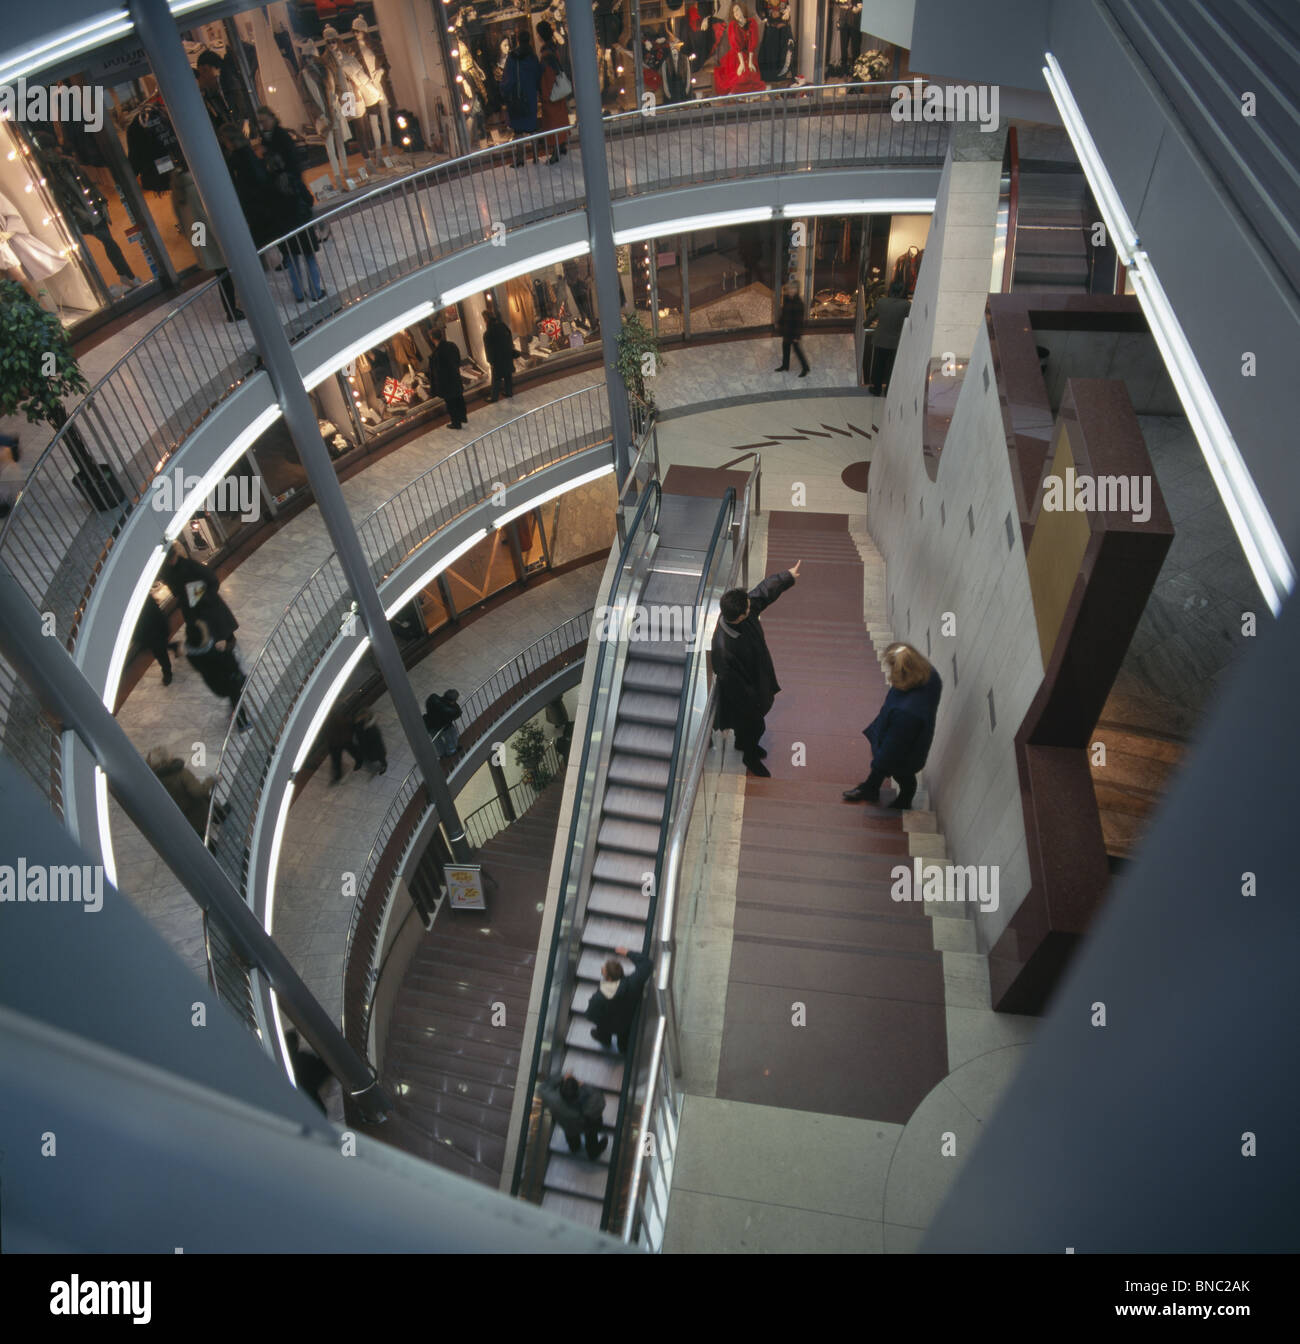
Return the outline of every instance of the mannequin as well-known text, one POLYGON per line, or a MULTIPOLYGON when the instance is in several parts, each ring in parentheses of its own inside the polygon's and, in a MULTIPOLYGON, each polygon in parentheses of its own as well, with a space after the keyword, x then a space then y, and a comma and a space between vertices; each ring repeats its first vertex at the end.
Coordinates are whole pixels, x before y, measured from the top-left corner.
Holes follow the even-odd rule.
POLYGON ((769 83, 792 79, 794 75, 795 49, 791 7, 789 0, 758 0, 758 12, 766 20, 757 59, 760 76, 769 83))
POLYGON ((0 269, 6 277, 19 283, 30 296, 37 298, 39 284, 67 266, 69 261, 30 232, 25 221, 15 205, 4 195, 0 193, 0 269))
POLYGON ((312 115, 304 104, 296 77, 298 69, 296 53, 291 63, 286 57, 279 40, 284 34, 273 33, 269 18, 264 11, 255 10, 240 19, 246 21, 253 40, 262 102, 271 107, 285 127, 298 128, 310 123, 312 115))
POLYGON ((353 19, 352 28, 355 35, 357 58, 368 76, 367 103, 375 162, 377 167, 381 157, 380 145, 384 145, 385 157, 391 154, 391 112, 386 90, 387 63, 378 42, 379 28, 368 25, 363 16, 353 19), (369 100, 372 93, 378 93, 378 99, 373 103, 369 100))
POLYGON ((830 8, 827 41, 828 59, 833 63, 828 65, 827 74, 852 75, 854 66, 861 49, 861 17, 862 5, 860 0, 833 0, 830 8))
POLYGON ((338 94, 337 80, 333 70, 319 59, 315 44, 308 38, 297 43, 300 88, 317 133, 323 137, 333 180, 338 191, 353 185, 348 177, 346 144, 348 137, 347 128, 338 94))
MULTIPOLYGON (((344 106, 344 114, 351 110, 352 116, 347 119, 354 124, 354 131, 365 124, 365 118, 370 109, 385 101, 383 93, 359 58, 355 48, 349 48, 340 32, 328 24, 321 32, 326 44, 324 56, 327 65, 332 68, 340 102, 349 94, 354 105, 351 109, 344 106)), ((377 159, 378 145, 372 128, 371 145, 377 159)), ((354 137, 361 144, 362 138, 358 130, 354 137)))
POLYGON ((746 14, 739 4, 733 4, 727 28, 728 48, 717 64, 714 76, 714 89, 717 94, 736 94, 762 91, 767 87, 759 76, 755 53, 759 44, 759 27, 756 19, 746 14))
POLYGON ((712 57, 717 54, 724 38, 726 25, 716 13, 714 0, 694 0, 687 12, 689 26, 691 34, 691 57, 696 75, 712 57))

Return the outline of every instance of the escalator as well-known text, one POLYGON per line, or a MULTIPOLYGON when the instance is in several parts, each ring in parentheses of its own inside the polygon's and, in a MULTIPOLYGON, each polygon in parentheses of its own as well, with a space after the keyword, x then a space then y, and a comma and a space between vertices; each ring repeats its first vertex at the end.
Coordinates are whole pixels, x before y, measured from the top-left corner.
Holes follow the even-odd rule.
MULTIPOLYGON (((653 480, 645 491, 628 534, 608 604, 613 614, 599 643, 571 827, 562 840, 568 847, 533 1070, 533 1084, 565 1072, 605 1092, 604 1129, 610 1141, 598 1160, 570 1152, 563 1132, 534 1106, 519 1144, 514 1190, 556 1212, 592 1227, 613 1228, 634 1150, 628 1136, 638 1127, 638 1075, 645 1071, 636 1043, 629 1059, 595 1041, 584 1009, 601 982, 601 966, 621 948, 649 954, 669 826, 680 800, 681 766, 706 733, 707 671, 707 630, 719 596, 735 582, 737 530, 747 514, 748 487, 739 506, 733 487, 720 500, 667 493, 653 480)), ((646 987, 636 1040, 656 1005, 656 986, 646 987)))

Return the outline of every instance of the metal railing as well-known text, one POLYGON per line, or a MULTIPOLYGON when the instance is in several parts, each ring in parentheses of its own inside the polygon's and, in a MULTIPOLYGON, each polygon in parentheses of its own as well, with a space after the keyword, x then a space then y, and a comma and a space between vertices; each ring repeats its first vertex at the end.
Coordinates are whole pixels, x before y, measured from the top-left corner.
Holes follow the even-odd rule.
MULTIPOLYGON (((472 849, 479 849, 523 816, 540 797, 542 789, 529 780, 521 780, 508 788, 509 811, 500 797, 494 797, 461 819, 468 843, 472 849)), ((548 788, 563 769, 564 762, 552 742, 540 762, 548 774, 548 788)))
MULTIPOLYGON (((237 714, 228 729, 217 770, 208 833, 216 855, 231 878, 243 888, 264 783, 306 681, 341 639, 360 640, 352 595, 337 556, 332 554, 302 586, 269 636, 247 678, 238 707, 250 726, 241 733, 237 714), (217 806, 230 809, 216 824, 217 806)), ((611 440, 604 383, 568 395, 515 418, 471 441, 412 481, 358 524, 357 532, 374 581, 379 584, 454 519, 497 498, 496 486, 516 482, 547 466, 611 440)))
MULTIPOLYGON (((381 821, 359 883, 344 954, 343 967, 344 1030, 354 1047, 365 1051, 369 1030, 369 1015, 379 977, 385 915, 393 899, 397 878, 410 861, 410 848, 434 813, 417 766, 407 775, 381 821), (392 854, 394 839, 403 829, 408 834, 399 857, 392 854), (388 869, 387 881, 377 882, 384 868, 388 869), (411 810, 423 796, 425 805, 411 810)), ((500 729, 501 721, 543 681, 585 657, 593 613, 589 608, 531 643, 487 678, 461 701, 463 729, 454 762, 462 761, 500 729)), ((455 763, 447 773, 454 778, 455 763)))
POLYGON ((260 1039, 261 1034, 252 979, 253 969, 230 941, 219 917, 204 910, 203 917, 203 931, 209 982, 216 996, 227 1004, 241 1021, 260 1039))
POLYGON ((49 804, 56 817, 62 820, 63 812, 61 744, 59 734, 46 715, 38 697, 17 675, 7 660, 0 658, 0 707, 4 715, 0 723, 0 748, 23 772, 49 804))

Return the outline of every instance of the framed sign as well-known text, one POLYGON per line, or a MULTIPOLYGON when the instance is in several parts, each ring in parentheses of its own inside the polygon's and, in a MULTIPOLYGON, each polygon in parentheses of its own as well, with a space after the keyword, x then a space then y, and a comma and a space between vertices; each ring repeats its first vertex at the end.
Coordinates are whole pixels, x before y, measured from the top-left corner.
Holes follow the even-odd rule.
POLYGON ((453 909, 486 910, 481 865, 477 864, 448 865, 444 870, 449 908, 453 909))

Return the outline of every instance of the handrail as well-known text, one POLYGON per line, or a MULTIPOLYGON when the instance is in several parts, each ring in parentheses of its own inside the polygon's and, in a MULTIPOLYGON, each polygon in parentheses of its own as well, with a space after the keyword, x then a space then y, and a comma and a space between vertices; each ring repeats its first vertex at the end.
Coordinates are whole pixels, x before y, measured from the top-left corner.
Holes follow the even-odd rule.
POLYGON ((1010 167, 1010 177, 1006 239, 1001 290, 1005 293, 1011 291, 1014 272, 1020 186, 1020 170, 1017 129, 1014 125, 1008 127, 1007 150, 1010 167))
MULTIPOLYGON (((662 892, 658 875, 663 873, 665 854, 676 813, 672 803, 680 794, 681 779, 679 770, 691 706, 700 674, 707 669, 703 619, 705 603, 724 530, 729 534, 736 511, 736 492, 729 486, 724 494, 703 563, 693 608, 696 614, 695 649, 687 667, 679 697, 673 744, 669 758, 668 784, 654 867, 656 879, 651 889, 642 948, 643 955, 649 955, 652 947, 658 905, 662 892)), ((637 1071, 637 1058, 641 1033, 637 1030, 645 1000, 644 994, 634 1020, 633 1041, 625 1064, 614 1131, 610 1146, 609 1171, 601 1217, 601 1229, 608 1228, 617 1191, 617 1176, 633 1081, 637 1071)), ((711 735, 709 720, 703 720, 700 737, 707 740, 711 735)))
MULTIPOLYGON (((578 847, 578 831, 583 815, 580 799, 575 799, 571 817, 553 924, 545 978, 537 1016, 538 1023, 528 1076, 534 1085, 538 1075, 554 979, 574 855, 578 847)), ((615 599, 627 575, 627 564, 652 498, 656 503, 656 520, 662 493, 659 480, 651 480, 643 493, 621 549, 607 606, 617 606, 615 599)), ((592 689, 578 772, 579 788, 587 773, 592 747, 592 725, 597 715, 602 692, 601 681, 613 640, 601 639, 591 684, 592 689)), ((510 1193, 518 1194, 522 1179, 531 1115, 527 1108, 522 1118, 510 1193)))

